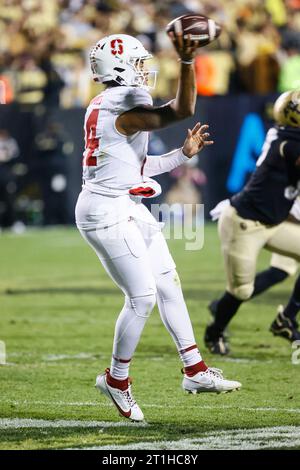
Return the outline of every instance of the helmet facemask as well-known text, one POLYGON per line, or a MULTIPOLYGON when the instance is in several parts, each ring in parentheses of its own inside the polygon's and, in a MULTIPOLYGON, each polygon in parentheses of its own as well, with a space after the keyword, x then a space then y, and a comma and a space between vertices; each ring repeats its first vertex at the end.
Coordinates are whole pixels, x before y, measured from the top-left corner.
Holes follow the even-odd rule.
POLYGON ((146 89, 154 89, 156 85, 157 71, 152 70, 148 70, 145 66, 145 61, 151 59, 152 55, 149 54, 148 56, 136 58, 134 57, 129 58, 127 62, 133 69, 134 73, 133 83, 129 84, 132 86, 137 86, 146 89))

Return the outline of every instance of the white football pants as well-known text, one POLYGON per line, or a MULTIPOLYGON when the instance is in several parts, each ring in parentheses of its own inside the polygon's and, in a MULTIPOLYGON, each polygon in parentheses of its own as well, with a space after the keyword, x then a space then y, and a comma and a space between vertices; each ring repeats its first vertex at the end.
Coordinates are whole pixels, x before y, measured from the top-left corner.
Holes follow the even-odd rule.
MULTIPOLYGON (((99 215, 105 203, 118 204, 117 198, 109 198, 84 191, 79 197, 76 209, 76 217, 77 225, 83 237, 95 251, 105 269, 114 282, 118 285, 125 295, 125 302, 116 324, 113 351, 113 357, 125 363, 130 361, 138 343, 145 324, 157 300, 161 318, 174 340, 178 350, 182 355, 186 349, 190 349, 195 343, 193 330, 182 292, 175 265, 159 225, 144 205, 129 201, 130 215, 126 213, 126 218, 106 227, 102 222, 99 227, 93 227, 93 220, 104 220, 99 215)), ((191 359, 194 364, 202 359, 197 349, 193 351, 191 359)), ((123 211, 124 216, 124 201, 122 201, 123 211)))

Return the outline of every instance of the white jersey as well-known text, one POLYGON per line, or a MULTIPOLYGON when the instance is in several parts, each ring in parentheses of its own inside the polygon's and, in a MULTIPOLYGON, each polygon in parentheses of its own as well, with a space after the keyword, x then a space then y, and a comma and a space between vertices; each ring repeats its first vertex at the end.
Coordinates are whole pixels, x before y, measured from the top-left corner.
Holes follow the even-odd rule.
POLYGON ((83 175, 84 187, 93 192, 104 195, 119 196, 126 194, 132 186, 143 182, 142 169, 143 162, 147 154, 148 142, 148 132, 137 132, 130 136, 126 136, 117 131, 115 124, 116 118, 123 112, 140 105, 152 105, 152 98, 146 90, 138 87, 131 87, 119 86, 107 89, 92 100, 87 108, 84 125, 85 137, 85 149, 83 157, 83 175))

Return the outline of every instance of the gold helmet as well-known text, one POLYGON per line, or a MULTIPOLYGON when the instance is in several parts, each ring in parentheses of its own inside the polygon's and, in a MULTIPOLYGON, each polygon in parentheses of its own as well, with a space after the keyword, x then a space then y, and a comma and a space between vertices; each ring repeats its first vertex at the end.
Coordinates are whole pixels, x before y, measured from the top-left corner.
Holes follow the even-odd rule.
POLYGON ((300 90, 294 90, 285 92, 279 96, 274 105, 274 117, 276 121, 279 125, 284 126, 300 127, 300 90))

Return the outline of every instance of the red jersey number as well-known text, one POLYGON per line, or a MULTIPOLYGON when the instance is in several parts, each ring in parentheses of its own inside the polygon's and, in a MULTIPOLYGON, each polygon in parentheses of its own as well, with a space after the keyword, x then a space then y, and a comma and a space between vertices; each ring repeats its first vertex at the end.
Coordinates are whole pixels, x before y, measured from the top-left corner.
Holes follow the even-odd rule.
POLYGON ((115 39, 111 41, 111 53, 114 55, 119 55, 123 54, 124 49, 123 48, 123 43, 122 39, 115 39))
POLYGON ((94 151, 99 147, 99 140, 96 136, 96 130, 98 117, 99 113, 99 109, 93 109, 90 114, 86 122, 85 131, 85 149, 83 163, 84 166, 97 166, 97 157, 93 155, 94 151))

